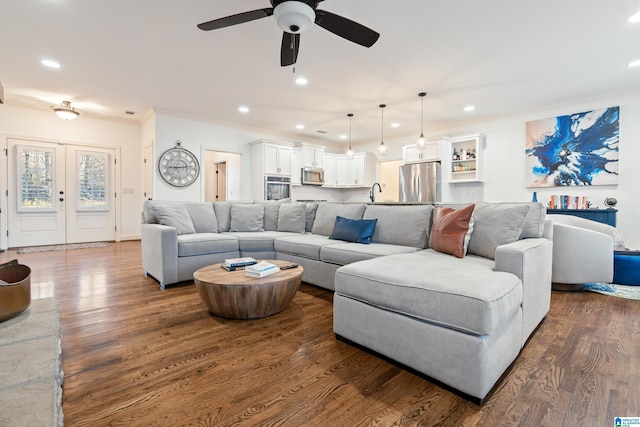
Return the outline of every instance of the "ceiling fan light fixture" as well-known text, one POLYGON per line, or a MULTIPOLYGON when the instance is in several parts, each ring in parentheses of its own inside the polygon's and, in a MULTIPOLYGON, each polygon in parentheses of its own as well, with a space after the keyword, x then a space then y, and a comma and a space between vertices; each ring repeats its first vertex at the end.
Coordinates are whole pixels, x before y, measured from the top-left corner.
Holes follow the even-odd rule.
POLYGON ((316 15, 314 9, 307 4, 300 1, 286 1, 279 4, 274 8, 273 13, 276 19, 277 24, 283 31, 294 34, 303 32, 311 27, 315 21, 316 15))
POLYGON ((70 101, 64 101, 58 106, 51 106, 50 108, 61 118, 65 120, 73 120, 78 117, 80 113, 75 110, 71 105, 70 101))
POLYGON ((387 147, 385 146, 383 138, 384 134, 384 109, 386 106, 386 104, 380 104, 379 106, 381 110, 381 141, 378 147, 378 152, 380 156, 382 156, 386 155, 387 151, 387 147))

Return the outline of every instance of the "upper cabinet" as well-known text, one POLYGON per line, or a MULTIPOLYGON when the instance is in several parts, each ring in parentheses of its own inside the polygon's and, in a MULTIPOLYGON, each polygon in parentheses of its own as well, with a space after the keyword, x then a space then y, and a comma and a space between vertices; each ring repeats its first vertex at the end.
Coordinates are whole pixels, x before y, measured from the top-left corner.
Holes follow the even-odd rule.
POLYGON ((293 148, 291 152, 291 185, 301 185, 301 179, 302 175, 301 171, 302 167, 302 150, 298 148, 293 148))
POLYGON ((291 176, 291 160, 292 148, 287 146, 283 146, 269 143, 263 143, 264 175, 276 175, 291 176))
POLYGON ((372 186, 376 179, 377 165, 377 159, 375 155, 371 153, 355 153, 351 159, 344 155, 336 155, 336 187, 353 188, 363 187, 367 188, 372 186))
POLYGON ((437 140, 433 141, 428 141, 422 149, 418 144, 404 145, 403 147, 403 163, 414 163, 434 161, 441 161, 441 146, 445 140, 437 140))
POLYGON ((324 170, 325 176, 325 182, 324 187, 337 187, 337 159, 335 154, 325 153, 323 159, 324 170))
POLYGON ((301 147, 302 153, 302 167, 324 168, 324 147, 303 144, 301 147))
POLYGON ((479 134, 472 135, 451 139, 450 144, 450 151, 449 153, 451 161, 450 178, 450 183, 479 182, 483 180, 482 173, 483 166, 482 153, 485 141, 484 135, 479 134))

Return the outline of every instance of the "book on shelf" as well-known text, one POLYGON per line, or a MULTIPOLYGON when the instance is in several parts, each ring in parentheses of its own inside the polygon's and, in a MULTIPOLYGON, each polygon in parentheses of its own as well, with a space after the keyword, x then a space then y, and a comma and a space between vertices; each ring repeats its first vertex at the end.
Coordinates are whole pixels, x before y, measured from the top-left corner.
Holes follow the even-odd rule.
POLYGON ((228 267, 239 267, 251 265, 256 264, 257 262, 254 258, 250 257, 243 257, 239 258, 225 259, 223 265, 227 266, 228 267))
POLYGON ((279 267, 267 261, 261 261, 261 262, 251 265, 245 267, 245 275, 251 277, 260 278, 268 276, 276 273, 280 271, 279 267))

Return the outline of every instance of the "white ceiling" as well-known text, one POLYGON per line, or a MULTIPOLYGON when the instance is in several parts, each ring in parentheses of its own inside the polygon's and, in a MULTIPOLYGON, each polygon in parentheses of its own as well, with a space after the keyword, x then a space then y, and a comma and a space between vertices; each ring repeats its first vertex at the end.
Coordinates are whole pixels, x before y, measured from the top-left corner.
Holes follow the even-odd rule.
POLYGON ((430 92, 424 100, 424 133, 466 123, 639 91, 640 68, 630 69, 626 64, 640 57, 640 25, 626 21, 640 6, 638 0, 459 0, 437 1, 399 0, 325 0, 319 7, 364 24, 382 34, 376 45, 368 49, 345 40, 315 25, 303 34, 295 76, 291 67, 279 67, 281 31, 271 17, 209 32, 198 30, 195 24, 237 13, 271 6, 268 0, 215 1, 211 0, 0 0, 0 81, 5 89, 5 104, 43 109, 68 99, 84 116, 138 120, 149 110, 289 136, 302 141, 333 143, 350 128, 346 113, 353 113, 353 143, 379 141, 381 130, 379 103, 386 103, 384 139, 417 137, 420 132, 420 91, 430 92), (54 59, 63 66, 56 71, 40 65, 41 59, 54 59), (296 75, 306 76, 310 83, 303 88, 293 83, 296 75), (252 111, 244 116, 236 111, 239 105, 248 105, 252 111), (462 112, 465 105, 477 106, 473 113, 462 112), (306 125, 304 131, 294 128, 299 123, 306 125), (401 123, 397 129, 389 126, 392 122, 401 123), (137 112, 132 118, 125 111, 137 112))

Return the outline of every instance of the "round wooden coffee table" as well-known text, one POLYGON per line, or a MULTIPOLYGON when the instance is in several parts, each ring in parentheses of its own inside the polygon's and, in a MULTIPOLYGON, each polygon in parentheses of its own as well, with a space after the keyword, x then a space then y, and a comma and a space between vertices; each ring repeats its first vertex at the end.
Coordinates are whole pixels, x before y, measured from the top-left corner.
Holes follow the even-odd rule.
MULTIPOLYGON (((253 319, 271 316, 285 309, 294 297, 300 286, 303 270, 301 266, 279 272, 263 278, 252 278, 246 276, 244 270, 228 271, 222 268, 220 264, 216 264, 197 270, 194 274, 194 282, 201 298, 210 312, 217 316, 229 319, 253 319)), ((280 267, 292 263, 285 261, 267 260, 280 267)))

